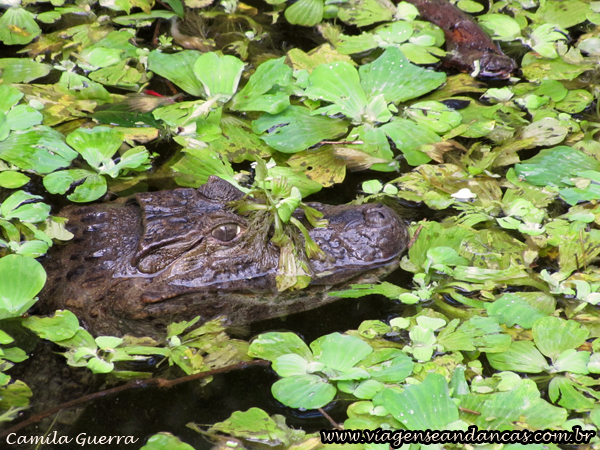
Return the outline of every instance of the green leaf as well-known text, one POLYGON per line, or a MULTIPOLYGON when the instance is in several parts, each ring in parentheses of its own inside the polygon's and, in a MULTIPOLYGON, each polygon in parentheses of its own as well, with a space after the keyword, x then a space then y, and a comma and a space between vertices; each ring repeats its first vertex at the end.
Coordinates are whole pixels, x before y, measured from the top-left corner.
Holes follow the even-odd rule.
POLYGON ((285 17, 292 25, 314 26, 322 20, 323 16, 324 0, 300 0, 285 9, 285 17))
POLYGON ((109 93, 101 84, 97 83, 82 75, 70 71, 66 71, 61 75, 61 79, 57 85, 57 91, 66 91, 67 93, 80 100, 90 100, 105 103, 110 102, 111 98, 109 93))
POLYGON ((7 123, 11 130, 25 130, 41 123, 43 118, 41 113, 29 106, 25 105, 17 105, 8 112, 6 116, 7 123))
POLYGON ((313 116, 307 108, 293 105, 276 115, 264 114, 252 123, 253 131, 258 134, 268 131, 268 134, 260 137, 271 147, 285 153, 296 153, 314 145, 325 139, 335 139, 347 132, 347 122, 340 119, 334 119, 323 116, 313 116))
POLYGON ((412 374, 415 364, 410 357, 398 350, 394 349, 381 349, 374 352, 360 362, 360 366, 364 367, 370 375, 372 379, 384 383, 400 383, 412 374), (378 358, 381 362, 374 363, 378 358), (389 359, 382 359, 385 357, 389 357, 389 359))
POLYGON ((502 329, 493 318, 481 317, 473 317, 459 326, 455 331, 453 331, 459 321, 456 319, 437 335, 437 341, 440 345, 444 346, 447 351, 472 351, 477 350, 482 352, 497 353, 508 350, 511 344, 511 339, 509 335, 502 333, 502 329))
POLYGON ((27 241, 21 244, 18 249, 15 253, 19 255, 32 257, 36 258, 44 255, 48 251, 49 245, 45 242, 37 240, 27 241))
POLYGON ((84 159, 93 167, 99 170, 113 159, 110 158, 115 154, 122 144, 125 136, 120 132, 111 128, 99 126, 91 129, 83 128, 79 128, 67 136, 67 143, 81 154, 84 159))
POLYGON ((297 201, 309 195, 320 191, 322 187, 319 183, 313 181, 306 176, 304 172, 295 170, 288 167, 279 166, 275 166, 268 169, 268 178, 261 184, 267 189, 273 189, 274 183, 278 178, 285 180, 288 186, 292 186, 292 192, 295 187, 301 195, 296 197, 297 201))
MULTIPOLYGON (((348 153, 348 165, 352 167, 353 160, 356 159, 357 168, 361 168, 370 167, 370 169, 384 172, 390 172, 398 170, 398 162, 394 159, 394 155, 391 149, 383 127, 375 127, 370 123, 366 123, 353 129, 350 134, 350 139, 361 141, 363 144, 350 144, 342 148, 338 147, 336 150, 336 154, 343 156, 348 153)), ((370 118, 368 108, 365 112, 365 118, 368 122, 370 118)))
POLYGON ((127 169, 133 169, 142 170, 150 166, 145 165, 150 163, 150 156, 148 151, 142 146, 138 146, 130 149, 123 153, 116 164, 112 165, 111 161, 107 161, 107 164, 101 169, 100 173, 106 174, 115 179, 122 171, 127 171, 127 169))
POLYGON ((568 409, 577 410, 588 410, 594 406, 594 400, 585 396, 577 389, 579 386, 571 380, 565 377, 560 377, 556 376, 550 382, 548 388, 548 394, 551 400, 568 409))
POLYGON ((117 347, 123 343, 123 338, 121 338, 110 336, 100 336, 95 339, 97 344, 100 349, 113 349, 117 347))
POLYGON ((430 266, 435 267, 435 265, 444 265, 453 266, 460 265, 464 266, 469 264, 467 259, 460 256, 457 251, 450 247, 441 246, 439 247, 431 248, 427 251, 428 267, 430 266))
POLYGON ((481 4, 471 0, 459 0, 456 4, 457 7, 463 11, 464 11, 468 13, 475 13, 480 12, 485 8, 481 4))
POLYGON ((551 2, 547 3, 536 12, 536 19, 543 24, 544 22, 558 25, 564 28, 571 28, 585 21, 590 11, 590 6, 588 3, 577 0, 570 0, 566 9, 564 4, 551 2))
MULTIPOLYGON (((353 0, 353 1, 337 3, 340 8, 337 15, 338 18, 348 24, 363 27, 379 22, 383 21, 387 22, 391 21, 396 10, 395 6, 390 3, 374 0, 353 0)), ((330 2, 325 3, 330 5, 330 2)))
POLYGON ((490 364, 494 369, 502 371, 509 370, 526 373, 539 373, 549 368, 547 361, 531 341, 514 341, 508 350, 501 353, 487 354, 487 358, 490 364))
POLYGON ((63 135, 49 127, 40 126, 33 130, 25 132, 12 132, 9 137, 0 143, 0 158, 18 167, 22 170, 30 170, 37 173, 44 174, 49 173, 69 165, 72 159, 78 154, 65 144, 63 135))
POLYGON ((394 47, 390 47, 374 62, 361 66, 359 70, 360 76, 360 83, 368 97, 383 94, 386 102, 398 103, 418 97, 442 85, 446 80, 446 74, 423 69, 410 63, 404 56, 400 50, 394 47))
POLYGON ((278 357, 273 361, 272 367, 279 376, 286 377, 297 375, 303 375, 308 373, 308 369, 309 361, 295 353, 288 353, 290 354, 285 354, 278 357))
POLYGON ((45 284, 46 278, 46 274, 41 264, 32 258, 15 255, 8 255, 0 259, 0 319, 20 316, 35 302, 34 298, 45 284), (22 282, 26 279, 27 283, 22 282))
POLYGON ((203 85, 206 99, 218 99, 219 103, 224 103, 230 100, 236 91, 238 86, 239 81, 244 68, 244 63, 236 57, 228 55, 220 57, 215 52, 209 52, 201 55, 194 63, 194 72, 203 85))
POLYGON ((2 80, 4 84, 17 83, 28 83, 32 80, 46 76, 52 69, 51 65, 37 62, 30 59, 22 58, 4 58, 0 60, 0 73, 2 73, 2 80))
POLYGON ((42 199, 42 197, 33 195, 23 191, 17 191, 10 195, 0 206, 0 215, 6 219, 18 219, 24 222, 28 222, 32 223, 44 221, 48 217, 50 210, 50 206, 44 203, 39 202, 31 203, 32 200, 37 200, 42 199))
POLYGON ((444 246, 459 250, 462 242, 466 238, 472 235, 472 231, 459 227, 444 228, 439 224, 435 222, 426 222, 423 226, 418 238, 409 251, 409 255, 410 261, 418 267, 425 267, 427 260, 427 252, 431 249, 444 246))
POLYGON ((0 18, 0 41, 3 41, 5 45, 22 45, 28 43, 41 34, 41 30, 34 19, 34 15, 23 8, 17 7, 9 7, 0 18))
POLYGON ((574 349, 569 349, 560 354, 554 362, 554 369, 560 372, 568 372, 578 374, 588 374, 589 372, 587 366, 590 360, 590 352, 578 351, 574 349))
POLYGON ((534 341, 539 350, 554 361, 565 351, 576 348, 583 344, 591 332, 573 320, 565 320, 552 316, 540 318, 534 325, 532 329, 534 341))
POLYGON ((186 148, 182 159, 172 166, 173 170, 182 175, 176 177, 177 184, 186 186, 197 187, 206 183, 212 174, 227 181, 242 190, 247 191, 238 184, 234 177, 234 172, 229 162, 214 151, 208 148, 198 149, 186 148))
POLYGON ((373 348, 361 339, 353 336, 343 335, 339 333, 334 333, 322 337, 312 342, 310 347, 313 351, 315 359, 330 368, 342 372, 347 371, 354 367, 358 362, 373 352, 373 348))
POLYGON ((417 124, 410 120, 397 118, 392 121, 384 125, 380 128, 395 144, 398 149, 402 152, 408 163, 413 166, 417 166, 428 163, 432 159, 419 149, 422 145, 440 142, 440 137, 431 128, 417 124))
POLYGON ((77 202, 87 202, 96 200, 106 193, 107 187, 105 178, 91 171, 84 169, 73 169, 55 172, 44 177, 43 183, 47 190, 52 193, 64 194, 69 190, 72 184, 83 181, 83 183, 77 185, 73 193, 69 194, 67 198, 72 201, 77 202))
POLYGON ((256 157, 263 158, 267 158, 271 156, 272 151, 257 135, 252 132, 250 123, 246 121, 233 116, 225 115, 221 118, 220 125, 222 132, 219 138, 210 142, 208 148, 218 154, 224 156, 230 161, 237 163, 247 160, 255 161, 256 157))
POLYGON ((87 363, 87 368, 91 370, 95 374, 103 374, 112 372, 114 368, 114 363, 109 362, 102 359, 98 357, 92 357, 87 363))
POLYGON ((522 35, 521 34, 521 30, 517 21, 508 15, 500 14, 482 14, 477 17, 478 21, 483 28, 489 30, 496 40, 497 39, 504 41, 511 41, 522 35))
POLYGON ((23 93, 14 87, 9 85, 4 84, 0 86, 0 112, 8 113, 13 106, 15 106, 24 95, 23 93))
POLYGON ((462 117, 460 113, 449 108, 445 105, 439 102, 431 101, 425 102, 418 102, 411 105, 406 111, 407 116, 413 119, 417 124, 428 127, 438 134, 443 134, 461 125, 462 117))
POLYGON ((487 312, 490 317, 497 316, 501 324, 505 324, 509 327, 512 327, 516 324, 526 329, 531 329, 534 323, 540 318, 546 315, 531 305, 517 294, 505 293, 493 303, 486 305, 487 312))
POLYGON ((252 342, 248 351, 248 355, 252 357, 261 358, 273 361, 282 355, 291 354, 296 354, 306 360, 313 361, 312 353, 306 344, 294 333, 288 333, 273 332, 269 333, 264 333, 260 335, 252 342))
POLYGON ((67 310, 55 312, 52 317, 43 318, 36 316, 31 316, 24 320, 22 324, 36 333, 40 337, 54 342, 72 338, 76 334, 79 329, 79 322, 76 316, 71 312, 67 310))
POLYGON ((462 413, 469 422, 474 424, 482 430, 511 430, 515 428, 515 423, 523 421, 532 429, 549 429, 562 426, 567 417, 567 410, 550 405, 547 401, 540 398, 540 393, 533 380, 523 379, 509 391, 489 394, 475 394, 459 395, 461 408, 476 411, 480 414, 462 413))
POLYGON ((272 114, 276 114, 282 111, 290 105, 289 100, 289 93, 283 88, 289 85, 291 81, 292 69, 285 64, 285 57, 269 60, 258 66, 255 73, 251 76, 244 88, 234 96, 231 108, 240 111, 263 111, 272 114))
POLYGON ((515 165, 515 170, 520 178, 524 179, 535 186, 545 186, 549 184, 561 187, 565 187, 571 185, 568 178, 584 170, 592 170, 596 171, 600 170, 600 162, 579 150, 565 146, 543 149, 538 155, 519 164, 515 165))
POLYGON ((303 375, 284 378, 273 384, 272 393, 274 397, 285 405, 294 408, 316 409, 324 406, 331 402, 334 398, 336 393, 336 388, 320 377, 315 375, 303 375))
POLYGON ((383 405, 395 419, 399 420, 408 430, 425 430, 429 429, 442 430, 447 429, 448 425, 458 420, 458 408, 449 396, 447 383, 443 376, 431 372, 420 384, 407 386, 401 394, 389 388, 384 390, 382 395, 383 405))
POLYGON ((272 446, 276 446, 279 444, 289 447, 295 441, 303 438, 305 433, 300 430, 293 430, 287 427, 284 422, 279 419, 280 416, 269 417, 267 413, 258 408, 252 408, 244 412, 238 411, 234 412, 229 418, 222 422, 217 423, 208 430, 210 434, 217 432, 237 437, 252 442, 256 442, 272 446))
MULTIPOLYGON (((140 450, 194 450, 194 448, 190 445, 181 441, 178 437, 166 432, 161 432, 150 437, 147 442, 140 450)), ((169 3, 174 0, 171 0, 166 2, 169 3)))
POLYGON ((203 86, 195 71, 195 63, 201 54, 196 51, 183 51, 172 54, 167 54, 156 51, 152 51, 149 56, 148 61, 148 69, 173 82, 189 94, 195 97, 203 97, 205 93, 203 86))
POLYGON ((13 170, 8 170, 4 172, 0 172, 0 187, 8 189, 17 189, 29 182, 29 177, 21 172, 17 172, 13 170))
POLYGON ((318 100, 330 102, 333 104, 319 110, 330 115, 339 114, 343 114, 355 123, 362 123, 367 103, 367 98, 360 82, 357 70, 350 64, 343 61, 327 64, 323 64, 315 68, 309 76, 309 83, 308 87, 305 91, 305 95, 314 100, 318 100))

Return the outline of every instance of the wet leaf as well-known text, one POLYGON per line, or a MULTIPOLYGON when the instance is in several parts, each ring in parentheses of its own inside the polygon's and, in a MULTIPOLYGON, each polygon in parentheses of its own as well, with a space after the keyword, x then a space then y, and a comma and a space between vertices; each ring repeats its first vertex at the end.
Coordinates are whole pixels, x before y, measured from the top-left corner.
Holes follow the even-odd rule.
POLYGON ((45 318, 34 316, 29 317, 22 322, 24 326, 30 329, 43 339, 47 339, 54 342, 72 338, 79 329, 79 322, 76 316, 71 312, 67 310, 61 311, 55 311, 54 316, 45 318))
POLYGON ((338 333, 334 333, 322 337, 312 342, 310 346, 314 354, 314 359, 319 362, 332 369, 342 372, 348 371, 353 367, 361 360, 373 352, 373 348, 359 338, 338 333))
POLYGON ((324 146, 314 150, 307 150, 303 152, 297 153, 287 160, 288 165, 298 171, 304 172, 309 179, 317 182, 324 187, 328 187, 336 183, 340 183, 344 180, 346 172, 346 163, 344 158, 337 155, 333 147, 329 146, 324 146))
POLYGON ((18 7, 9 7, 0 18, 0 41, 7 45, 22 45, 28 43, 41 34, 41 30, 34 19, 34 15, 25 9, 18 7))
POLYGON ((533 139, 529 147, 540 146, 549 146, 558 144, 564 140, 568 132, 567 128, 561 125, 559 121, 549 117, 547 117, 540 120, 536 121, 524 128, 521 137, 524 141, 531 138, 533 139))
POLYGON ((167 54, 156 51, 151 52, 148 59, 148 66, 150 70, 171 81, 189 94, 195 97, 203 97, 205 93, 203 85, 195 71, 195 64, 200 56, 200 52, 188 50, 172 54, 167 54))
POLYGON ((285 17, 291 24, 307 26, 313 26, 322 20, 324 4, 323 0, 301 0, 286 8, 285 17))
POLYGON ((237 90, 238 84, 244 67, 244 63, 236 57, 228 55, 220 57, 215 52, 209 52, 201 55, 194 63, 193 68, 195 74, 203 85, 206 99, 217 99, 221 103, 228 102, 237 90))
POLYGON ((589 331, 576 322, 571 320, 567 321, 559 318, 550 316, 542 318, 535 323, 532 330, 534 339, 536 345, 544 355, 556 360, 560 354, 567 350, 576 348, 583 344, 589 335, 589 331))
POLYGON ((347 132, 347 122, 341 119, 333 119, 328 117, 311 115, 310 111, 306 108, 292 105, 277 115, 264 114, 252 124, 254 133, 263 133, 267 130, 267 134, 260 137, 271 147, 285 153, 295 153, 306 149, 325 139, 333 139, 347 132))
POLYGON ((0 259, 0 318, 4 319, 13 317, 17 317, 23 314, 34 304, 37 299, 35 297, 45 284, 46 278, 46 274, 41 264, 31 257, 27 257, 16 255, 8 255, 0 259), (27 284, 21 281, 27 278, 27 284))
POLYGON ((549 365, 544 357, 531 341, 514 341, 507 351, 500 353, 488 354, 487 358, 491 366, 497 370, 509 370, 527 373, 538 373, 543 371, 549 369, 549 365))
POLYGON ((399 49, 392 47, 387 49, 379 58, 372 63, 361 66, 359 70, 361 84, 368 96, 383 94, 387 102, 397 103, 418 97, 437 88, 445 82, 446 74, 423 69, 408 62, 399 49))
POLYGON ((503 333, 503 330, 493 318, 477 317, 473 317, 456 328, 459 321, 455 320, 439 333, 436 341, 448 351, 472 351, 476 350, 491 353, 499 353, 507 350, 511 343, 511 339, 509 335, 503 333))
POLYGON ((227 434, 253 442, 267 443, 274 446, 279 444, 289 446, 295 440, 303 437, 305 433, 300 430, 294 430, 287 427, 284 422, 278 420, 277 422, 261 409, 257 408, 250 408, 247 412, 235 411, 229 418, 222 422, 218 422, 209 429, 209 433, 213 433, 218 432, 227 434))
POLYGON ((429 127, 419 125, 412 121, 405 119, 397 118, 379 128, 394 142, 397 147, 404 155, 409 165, 416 166, 427 163, 432 159, 423 152, 419 150, 422 145, 439 142, 441 141, 440 137, 429 127))
POLYGON ((566 187, 574 185, 569 179, 583 170, 600 171, 600 162, 580 151, 567 146, 560 146, 540 151, 538 155, 515 166, 515 171, 519 177, 536 186, 554 185, 560 187, 566 187))
POLYGON ((272 389, 273 396, 278 400, 287 406, 295 408, 315 409, 325 406, 333 400, 337 391, 335 387, 330 384, 324 379, 316 375, 302 375, 300 376, 286 377, 273 384, 272 389))
POLYGON ((528 425, 536 429, 545 429, 562 426, 567 417, 567 410, 550 405, 547 401, 542 399, 534 381, 527 379, 523 379, 514 387, 508 391, 488 394, 473 394, 459 395, 461 402, 461 407, 470 410, 476 411, 481 414, 476 415, 463 412, 465 419, 482 429, 491 430, 512 430, 516 421, 525 420, 528 425))
POLYGON ((337 61, 344 61, 354 65, 353 60, 349 57, 340 53, 329 44, 324 44, 307 53, 297 48, 292 49, 288 52, 288 56, 294 70, 307 70, 310 72, 316 67, 322 64, 331 63, 337 61))
POLYGON ((44 221, 48 217, 50 210, 50 206, 44 203, 37 201, 42 199, 42 197, 30 194, 24 191, 18 191, 13 193, 0 204, 0 216, 6 219, 18 219, 23 222, 28 222, 32 223, 44 221))
POLYGON ((263 111, 272 114, 276 114, 282 111, 290 105, 289 98, 289 93, 284 88, 290 84, 291 80, 292 70, 285 63, 285 57, 277 59, 273 59, 261 64, 250 78, 245 87, 235 95, 231 105, 232 109, 240 111, 263 111))
POLYGON ((450 397, 446 380, 440 374, 428 374, 424 381, 417 385, 408 385, 401 394, 391 389, 384 390, 382 395, 383 405, 389 412, 409 430, 420 430, 433 429, 440 430, 447 429, 448 425, 458 420, 458 409, 450 397))
POLYGON ((19 172, 15 171, 4 171, 0 173, 0 187, 11 189, 16 189, 22 186, 30 181, 29 177, 19 172))
POLYGON ((358 72, 352 65, 343 61, 325 64, 315 67, 309 77, 309 84, 305 92, 308 97, 317 100, 331 102, 333 104, 321 109, 321 113, 325 113, 332 115, 341 113, 356 123, 362 122, 364 111, 367 105, 367 98, 360 82, 358 72))
POLYGON ((496 316, 501 324, 505 324, 511 328, 516 324, 526 329, 530 329, 537 320, 546 315, 543 312, 534 307, 517 294, 505 293, 493 303, 485 305, 490 318, 496 316))
POLYGON ((349 2, 341 3, 338 14, 338 18, 348 24, 362 27, 383 21, 390 21, 395 13, 395 8, 391 3, 379 0, 350 0, 349 2))
POLYGON ((62 134, 48 127, 40 126, 32 130, 23 132, 12 132, 9 137, 0 143, 0 158, 18 167, 23 170, 30 170, 42 174, 48 173, 61 168, 68 166, 72 160, 77 156, 76 152, 66 145, 62 134))
POLYGON ((296 354, 307 360, 312 361, 312 353, 306 344, 295 333, 286 333, 272 332, 270 333, 263 333, 253 340, 248 351, 249 356, 266 359, 272 361, 285 354, 296 354))
POLYGON ((140 450, 194 450, 194 448, 188 444, 181 441, 178 437, 174 436, 171 433, 163 432, 154 435, 150 437, 145 445, 140 450))
POLYGON ((478 22, 484 29, 489 30, 496 40, 511 41, 520 36, 521 34, 521 29, 517 21, 508 15, 498 14, 483 14, 478 16, 478 22))

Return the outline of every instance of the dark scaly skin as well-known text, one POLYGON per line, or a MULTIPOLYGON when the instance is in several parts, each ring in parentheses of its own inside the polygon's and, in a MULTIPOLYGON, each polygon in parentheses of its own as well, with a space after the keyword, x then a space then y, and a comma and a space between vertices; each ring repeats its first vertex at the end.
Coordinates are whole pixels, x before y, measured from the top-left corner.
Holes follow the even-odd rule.
POLYGON ((460 71, 472 73, 476 76, 505 79, 510 77, 512 72, 517 68, 514 61, 503 53, 500 48, 481 28, 474 19, 446 0, 405 0, 417 7, 422 18, 438 26, 444 31, 446 42, 446 49, 448 54, 444 62, 446 66, 453 67, 460 71), (479 61, 479 71, 476 65, 476 61, 479 61))
MULTIPOLYGON (((331 287, 342 288, 351 282, 373 282, 396 267, 398 258, 408 243, 407 227, 392 210, 382 205, 311 205, 322 212, 329 223, 325 228, 309 229, 312 238, 321 246, 327 257, 322 260, 309 260, 313 283, 305 289, 277 292, 276 283, 279 261, 279 248, 272 243, 267 229, 248 222, 247 218, 232 211, 226 204, 243 196, 239 190, 219 178, 211 177, 210 181, 198 189, 183 189, 140 194, 110 203, 68 207, 60 215, 70 218, 67 227, 75 236, 73 240, 52 250, 45 262, 49 282, 42 292, 40 303, 43 312, 49 313, 56 309, 70 309, 93 334, 150 336, 159 337, 169 322, 191 319, 199 314, 203 322, 223 315, 231 325, 240 325, 315 308, 335 299, 325 294, 331 287), (225 224, 240 233, 226 243, 216 237, 214 230, 225 224)), ((301 212, 294 213, 301 220, 301 212)))

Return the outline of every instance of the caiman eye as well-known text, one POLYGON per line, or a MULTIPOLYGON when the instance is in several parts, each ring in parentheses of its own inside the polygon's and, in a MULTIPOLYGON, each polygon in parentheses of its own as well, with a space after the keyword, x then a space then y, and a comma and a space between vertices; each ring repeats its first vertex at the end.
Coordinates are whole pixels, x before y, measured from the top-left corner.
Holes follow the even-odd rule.
POLYGON ((217 227, 212 230, 211 235, 215 238, 219 240, 224 242, 228 242, 232 240, 240 233, 241 229, 239 225, 235 223, 227 223, 217 227))

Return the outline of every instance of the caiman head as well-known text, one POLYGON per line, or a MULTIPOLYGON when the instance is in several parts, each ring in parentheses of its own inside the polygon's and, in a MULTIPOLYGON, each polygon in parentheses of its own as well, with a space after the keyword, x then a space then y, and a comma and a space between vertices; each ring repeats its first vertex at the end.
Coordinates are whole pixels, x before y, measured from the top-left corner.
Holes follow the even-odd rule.
POLYGON ((232 185, 216 177, 212 177, 200 188, 137 194, 131 198, 108 204, 70 208, 64 213, 70 219, 68 228, 75 234, 74 242, 54 252, 47 266, 50 279, 58 279, 42 292, 43 300, 53 308, 72 309, 94 334, 129 334, 153 336, 169 322, 201 316, 204 321, 223 315, 230 324, 243 324, 311 309, 333 300, 325 294, 333 286, 340 288, 351 282, 372 281, 396 267, 399 256, 409 242, 407 228, 395 212, 388 207, 376 204, 332 206, 314 203, 309 205, 322 213, 327 222, 325 227, 311 228, 300 209, 294 215, 305 224, 311 237, 324 252, 318 257, 305 259, 307 272, 313 279, 306 289, 281 291, 277 289, 277 278, 281 273, 280 248, 271 241, 272 229, 243 214, 238 214, 230 204, 243 198, 244 194, 232 185))

